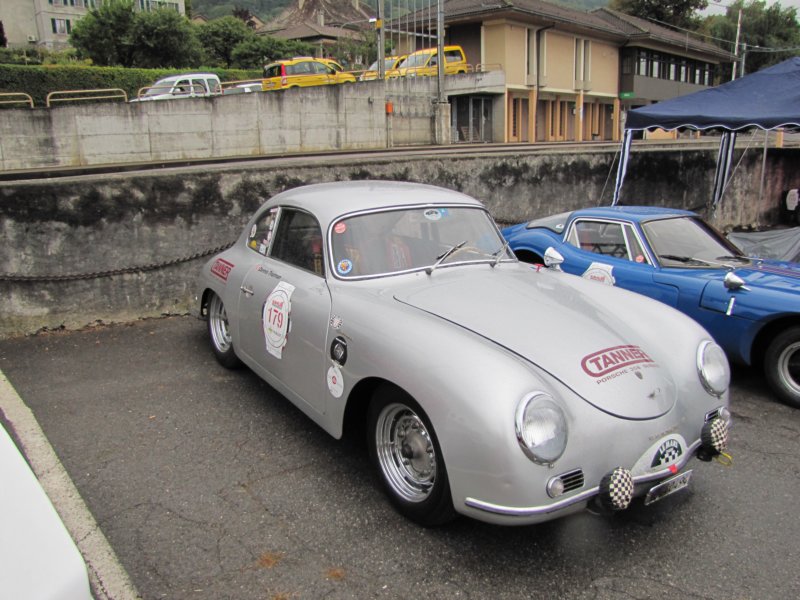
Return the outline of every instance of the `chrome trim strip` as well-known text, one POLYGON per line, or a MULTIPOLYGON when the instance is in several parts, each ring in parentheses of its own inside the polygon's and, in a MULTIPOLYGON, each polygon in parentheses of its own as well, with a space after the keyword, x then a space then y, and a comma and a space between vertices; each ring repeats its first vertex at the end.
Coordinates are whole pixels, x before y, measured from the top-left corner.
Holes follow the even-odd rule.
MULTIPOLYGON (((473 498, 467 497, 464 503, 469 507, 488 512, 502 515, 522 517, 544 515, 590 499, 599 493, 599 485, 580 493, 547 505, 528 507, 511 507, 499 505, 473 498)), ((669 467, 659 471, 633 477, 634 485, 662 478, 675 474, 669 467)), ((684 468, 693 457, 696 450, 701 445, 701 440, 697 439, 688 449, 681 460, 673 465, 679 471, 684 468)))

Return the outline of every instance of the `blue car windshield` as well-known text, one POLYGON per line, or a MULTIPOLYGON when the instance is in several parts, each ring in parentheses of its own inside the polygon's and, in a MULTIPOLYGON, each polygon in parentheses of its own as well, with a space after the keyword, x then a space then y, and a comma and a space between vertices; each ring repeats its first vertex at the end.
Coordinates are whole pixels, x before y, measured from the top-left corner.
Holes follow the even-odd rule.
POLYGON ((703 267, 715 266, 723 267, 722 261, 735 257, 742 257, 741 252, 702 220, 691 217, 682 217, 650 221, 642 224, 642 228, 653 250, 661 263, 670 266, 703 267))
POLYGON ((330 247, 334 273, 341 278, 366 278, 467 263, 486 262, 494 263, 504 260, 515 260, 488 213, 481 208, 429 206, 386 210, 358 214, 335 221, 330 230, 330 247))

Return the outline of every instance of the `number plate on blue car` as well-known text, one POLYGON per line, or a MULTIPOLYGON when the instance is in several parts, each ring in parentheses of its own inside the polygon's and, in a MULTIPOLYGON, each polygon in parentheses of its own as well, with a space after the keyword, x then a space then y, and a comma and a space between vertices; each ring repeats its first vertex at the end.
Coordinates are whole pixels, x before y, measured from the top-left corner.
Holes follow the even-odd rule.
POLYGON ((649 505, 660 500, 669 495, 686 487, 689 483, 693 471, 689 470, 666 480, 650 489, 645 497, 644 504, 649 505))

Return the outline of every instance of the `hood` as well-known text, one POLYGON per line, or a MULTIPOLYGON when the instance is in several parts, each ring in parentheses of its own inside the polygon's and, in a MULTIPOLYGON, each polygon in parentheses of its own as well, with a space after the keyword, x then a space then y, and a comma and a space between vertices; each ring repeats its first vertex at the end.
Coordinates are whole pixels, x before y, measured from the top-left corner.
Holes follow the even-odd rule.
POLYGON ((676 385, 667 367, 667 357, 655 342, 655 328, 635 327, 623 315, 636 313, 647 320, 649 312, 653 312, 651 323, 658 322, 664 325, 664 309, 657 303, 608 286, 601 286, 559 273, 543 270, 539 272, 521 265, 494 268, 440 269, 431 274, 426 285, 395 293, 395 300, 431 314, 468 330, 503 347, 548 372, 600 410, 622 418, 647 419, 661 416, 672 408, 676 399, 676 385))
POLYGON ((734 272, 745 280, 747 285, 757 286, 778 291, 800 291, 800 263, 771 260, 755 260, 752 264, 745 267, 736 268, 734 272))

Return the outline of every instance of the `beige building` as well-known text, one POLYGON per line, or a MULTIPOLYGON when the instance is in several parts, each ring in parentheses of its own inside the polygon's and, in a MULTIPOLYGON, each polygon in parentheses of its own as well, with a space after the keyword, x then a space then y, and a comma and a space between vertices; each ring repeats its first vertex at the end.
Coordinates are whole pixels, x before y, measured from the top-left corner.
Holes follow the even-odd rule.
MULTIPOLYGON (((698 41, 655 24, 604 9, 586 13, 541 0, 509 0, 500 4, 478 0, 445 0, 443 5, 445 21, 445 45, 462 45, 474 71, 502 70, 505 77, 504 86, 469 92, 447 92, 452 108, 453 128, 458 141, 531 142, 603 140, 619 140, 624 110, 712 85, 712 74, 717 65, 731 58, 730 54, 710 44, 698 41)), ((416 35, 407 37, 401 50, 408 51, 431 44, 430 38, 416 35)))
MULTIPOLYGON (((88 12, 101 4, 103 0, 0 0, 0 20, 4 28, 8 46, 12 48, 42 46, 51 49, 63 49, 68 47, 68 39, 74 24, 88 12)), ((148 11, 164 8, 171 8, 185 15, 184 0, 135 0, 136 10, 148 11)))

